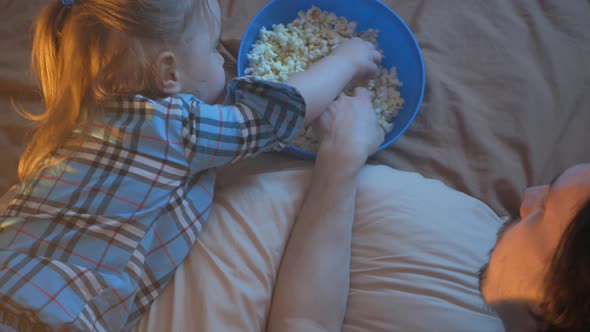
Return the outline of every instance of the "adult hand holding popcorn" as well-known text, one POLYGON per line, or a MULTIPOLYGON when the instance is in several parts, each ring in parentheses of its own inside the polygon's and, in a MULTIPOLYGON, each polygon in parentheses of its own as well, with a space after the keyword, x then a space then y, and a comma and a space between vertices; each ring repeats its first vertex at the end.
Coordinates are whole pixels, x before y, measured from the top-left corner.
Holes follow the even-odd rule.
POLYGON ((372 107, 368 89, 357 87, 352 96, 341 94, 318 119, 316 129, 320 144, 318 155, 327 154, 338 169, 348 167, 356 171, 362 167, 369 156, 376 152, 384 138, 385 132, 381 127, 377 115, 372 107), (350 135, 351 131, 357 135, 350 135))

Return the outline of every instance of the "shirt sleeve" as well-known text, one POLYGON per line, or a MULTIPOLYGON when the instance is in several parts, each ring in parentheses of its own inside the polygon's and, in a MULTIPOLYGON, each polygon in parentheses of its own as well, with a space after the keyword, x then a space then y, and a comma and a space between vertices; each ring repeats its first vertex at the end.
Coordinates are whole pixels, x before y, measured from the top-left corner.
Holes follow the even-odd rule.
POLYGON ((233 79, 228 86, 226 98, 224 105, 208 105, 196 100, 191 104, 188 116, 183 124, 183 139, 186 153, 192 172, 196 172, 230 163, 283 146, 299 134, 304 128, 304 119, 306 107, 303 97, 295 88, 284 84, 260 80, 250 77, 233 79))

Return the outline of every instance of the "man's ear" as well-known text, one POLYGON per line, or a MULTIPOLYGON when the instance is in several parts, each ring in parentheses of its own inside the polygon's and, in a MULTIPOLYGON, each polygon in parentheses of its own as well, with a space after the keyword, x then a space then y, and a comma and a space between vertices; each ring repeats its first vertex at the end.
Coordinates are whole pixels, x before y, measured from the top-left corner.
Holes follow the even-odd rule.
POLYGON ((163 51, 158 56, 156 60, 156 81, 158 89, 165 95, 172 95, 180 93, 182 88, 179 75, 177 58, 173 52, 169 51, 163 51))

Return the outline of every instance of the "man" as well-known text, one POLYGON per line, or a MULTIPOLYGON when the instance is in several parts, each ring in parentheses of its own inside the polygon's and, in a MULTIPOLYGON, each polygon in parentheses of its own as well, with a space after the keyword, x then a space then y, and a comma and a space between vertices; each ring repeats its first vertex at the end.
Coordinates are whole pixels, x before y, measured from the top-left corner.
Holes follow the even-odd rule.
POLYGON ((553 180, 549 185, 529 188, 525 191, 520 211, 520 218, 507 223, 500 229, 495 247, 491 252, 490 261, 482 269, 480 275, 480 288, 485 301, 498 313, 508 331, 590 331, 590 164, 581 164, 568 169, 553 180))

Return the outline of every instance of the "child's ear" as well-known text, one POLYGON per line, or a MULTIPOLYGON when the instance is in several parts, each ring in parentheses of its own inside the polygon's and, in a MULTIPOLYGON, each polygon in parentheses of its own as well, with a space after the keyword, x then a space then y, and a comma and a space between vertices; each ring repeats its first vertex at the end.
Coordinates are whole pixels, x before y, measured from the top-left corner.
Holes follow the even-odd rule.
POLYGON ((166 95, 173 95, 181 92, 182 88, 179 75, 177 58, 173 52, 169 51, 163 51, 158 56, 156 60, 156 74, 157 86, 160 91, 161 92, 166 95))

